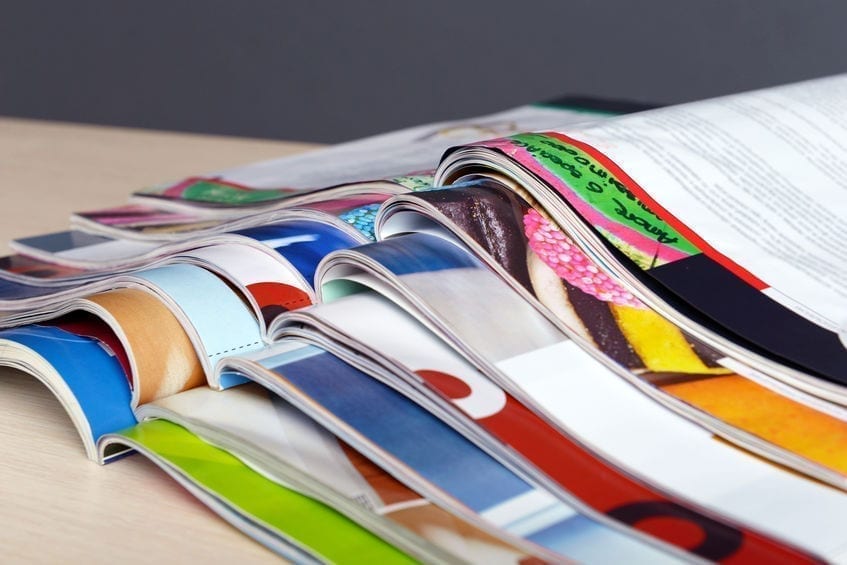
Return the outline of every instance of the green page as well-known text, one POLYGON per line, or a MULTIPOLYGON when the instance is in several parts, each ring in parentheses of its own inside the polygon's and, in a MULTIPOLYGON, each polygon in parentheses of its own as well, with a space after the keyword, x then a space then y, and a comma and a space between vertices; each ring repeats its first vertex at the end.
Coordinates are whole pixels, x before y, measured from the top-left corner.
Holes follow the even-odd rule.
POLYGON ((327 506, 265 478, 228 453, 206 443, 180 426, 161 420, 152 420, 111 435, 152 452, 203 489, 207 490, 239 512, 250 516, 270 529, 279 532, 282 537, 309 548, 318 557, 335 563, 414 563, 411 558, 327 506))

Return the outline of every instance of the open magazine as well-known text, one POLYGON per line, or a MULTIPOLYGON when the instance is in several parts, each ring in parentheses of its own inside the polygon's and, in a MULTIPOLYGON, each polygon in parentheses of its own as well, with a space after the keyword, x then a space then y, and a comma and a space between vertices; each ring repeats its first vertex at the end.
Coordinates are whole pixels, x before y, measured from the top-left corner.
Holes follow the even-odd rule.
POLYGON ((598 114, 547 106, 525 106, 499 113, 460 121, 435 123, 401 130, 306 153, 216 172, 145 190, 135 194, 130 204, 120 208, 78 213, 73 216, 71 225, 84 230, 133 239, 152 240, 179 239, 200 231, 214 231, 222 220, 247 214, 260 217, 279 209, 367 194, 386 195, 431 185, 432 173, 439 157, 449 147, 460 143, 545 127, 552 123, 570 123, 595 119, 598 114))
POLYGON ((68 410, 91 459, 106 463, 135 450, 151 459, 230 523, 294 561, 344 561, 351 557, 383 562, 532 562, 839 561, 847 559, 847 539, 837 524, 847 515, 847 409, 844 405, 839 251, 828 245, 847 218, 837 174, 847 142, 845 76, 623 116, 531 107, 459 123, 429 125, 288 158, 196 177, 142 191, 125 207, 76 214, 69 231, 18 240, 0 266, 0 364, 25 370, 47 384, 68 410))
POLYGON ((436 178, 437 184, 487 172, 516 183, 595 259, 634 290, 640 298, 705 341, 745 357, 757 369, 830 400, 843 403, 842 388, 847 376, 847 352, 840 337, 847 307, 842 283, 845 279, 844 262, 835 245, 847 212, 837 171, 844 159, 838 151, 847 135, 847 127, 839 110, 846 78, 840 76, 651 111, 587 127, 520 135, 457 149, 443 160, 436 178))
MULTIPOLYGON (((821 479, 843 484, 843 471, 834 474, 825 468, 840 469, 839 448, 825 453, 818 441, 810 442, 809 437, 826 437, 837 443, 845 413, 842 408, 748 369, 742 362, 702 342, 647 308, 622 286, 602 274, 601 269, 573 247, 561 231, 547 227, 542 235, 566 252, 557 254, 591 275, 587 277, 560 268, 557 272, 537 257, 546 251, 531 240, 540 235, 538 229, 522 233, 521 218, 535 216, 524 202, 495 185, 471 190, 473 205, 484 208, 484 225, 471 228, 453 221, 468 202, 464 195, 441 190, 387 204, 380 222, 381 234, 418 230, 458 239, 492 268, 570 338, 583 343, 589 352, 603 353, 626 378, 659 401, 746 448, 761 452, 767 448, 780 463, 799 454, 821 464, 817 471, 821 479), (494 242, 479 235, 497 233, 494 242)), ((467 257, 457 257, 455 266, 479 266, 467 257)), ((441 261, 444 255, 435 241, 426 244, 441 261)))
MULTIPOLYGON (((302 324, 330 307, 349 329, 341 340, 360 348, 367 344, 367 335, 379 332, 351 315, 360 308, 344 305, 363 301, 361 286, 374 289, 406 311, 465 356, 465 368, 459 373, 460 362, 455 357, 443 365, 436 365, 439 357, 432 346, 421 348, 425 336, 418 331, 408 340, 398 337, 402 320, 372 299, 366 301, 371 311, 381 306, 380 316, 393 321, 378 347, 370 345, 368 355, 386 355, 412 346, 418 362, 428 364, 417 369, 418 380, 432 378, 432 386, 443 386, 468 406, 469 417, 479 412, 496 427, 493 414, 513 408, 508 399, 515 398, 538 415, 519 410, 519 425, 514 414, 493 430, 507 440, 507 444, 561 486, 614 515, 611 492, 655 498, 661 494, 627 483, 625 477, 634 474, 647 481, 668 472, 675 474, 690 465, 680 476, 698 481, 678 488, 677 493, 687 500, 699 496, 697 483, 720 490, 718 477, 710 475, 711 464, 735 456, 733 480, 723 488, 744 484, 743 474, 750 472, 749 484, 762 485, 771 466, 717 442, 702 429, 686 437, 682 435, 687 425, 656 403, 590 357, 555 329, 496 277, 466 256, 462 265, 448 267, 451 255, 464 253, 444 239, 404 236, 372 246, 374 258, 381 245, 395 243, 380 259, 389 258, 396 270, 389 274, 367 259, 351 260, 348 253, 329 256, 323 279, 323 298, 333 297, 332 303, 282 316, 275 324, 274 336, 292 331, 288 326, 302 324), (601 480, 596 478, 581 492, 577 478, 568 475, 573 465, 589 462, 601 468, 606 457, 612 469, 626 470, 616 483, 609 468, 596 474, 610 481, 595 500, 601 480), (479 299, 470 299, 471 293, 443 293, 461 280, 474 283, 479 299), (475 377, 467 364, 481 368, 491 382, 475 377), (565 460, 569 438, 573 443, 570 449, 574 461, 565 460), (522 433, 518 425, 534 427, 534 434, 522 433), (432 252, 413 246, 423 240, 432 252), (664 459, 687 453, 672 464, 664 459), (576 448, 572 446, 594 446, 599 452, 576 448), (550 452, 559 454, 554 461, 544 460, 550 452), (521 445, 520 440, 530 437, 529 445, 521 445), (629 461, 620 458, 626 453, 632 454, 629 461), (487 324, 477 322, 484 315, 487 324)), ((812 536, 791 525, 780 533, 808 543, 812 536)), ((754 522, 764 528, 772 516, 781 520, 785 517, 766 511, 754 522)), ((688 518, 702 525, 705 519, 689 507, 684 512, 688 518)), ((710 511, 732 512, 735 505, 722 502, 710 511)), ((738 509, 761 506, 761 500, 750 506, 741 496, 738 509)), ((680 500, 653 506, 661 513, 664 505, 680 506, 680 500)), ((319 333, 332 335, 324 320, 319 333)), ((660 490, 674 482, 667 479, 657 484, 660 490)), ((814 533, 827 534, 818 521, 814 533)), ((829 549, 841 551, 837 543, 829 549)), ((664 535, 653 528, 653 535, 664 535)))

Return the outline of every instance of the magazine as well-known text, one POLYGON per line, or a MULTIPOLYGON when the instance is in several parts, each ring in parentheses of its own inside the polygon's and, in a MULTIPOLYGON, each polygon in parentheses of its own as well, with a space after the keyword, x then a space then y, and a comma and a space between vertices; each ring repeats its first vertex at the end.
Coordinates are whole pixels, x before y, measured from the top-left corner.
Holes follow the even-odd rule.
POLYGON ((847 217, 838 174, 847 133, 840 109, 847 75, 832 77, 618 117, 603 124, 518 135, 455 149, 441 162, 435 184, 492 174, 517 186, 548 215, 544 218, 570 237, 611 276, 620 281, 640 299, 704 342, 741 359, 758 371, 835 402, 844 403, 847 355, 841 336, 847 304, 841 282, 845 279, 845 261, 830 242, 837 239, 847 217))
POLYGON ((548 555, 553 562, 563 558, 598 562, 626 555, 634 561, 670 561, 674 553, 670 548, 615 528, 613 524, 588 517, 557 499, 547 491, 522 478, 426 411, 393 390, 318 347, 290 340, 256 354, 229 358, 221 364, 220 371, 250 378, 287 400, 348 443, 356 447, 400 480, 432 501, 484 529, 499 531, 499 536, 508 536, 534 554, 548 555), (579 541, 586 535, 597 542, 586 544, 579 541))
MULTIPOLYGON (((545 221, 540 225, 536 213, 523 198, 499 182, 490 181, 472 186, 463 185, 462 190, 435 190, 400 196, 385 203, 376 219, 378 233, 382 238, 401 233, 422 231, 455 240, 468 248, 566 333, 574 333, 624 367, 661 386, 700 378, 698 389, 716 399, 723 395, 745 393, 751 405, 768 404, 768 410, 775 410, 772 391, 840 419, 846 417, 843 408, 752 368, 746 358, 733 357, 734 352, 723 352, 684 331, 671 320, 663 320, 647 311, 647 307, 620 283, 610 278, 562 232, 545 221), (742 385, 720 392, 729 380, 718 378, 722 374, 735 373, 734 381, 742 385), (539 257, 565 260, 551 266, 539 257), (525 216, 533 230, 523 230, 525 216), (701 377, 711 371, 714 377, 704 381, 701 377), (557 257, 552 256, 550 249, 556 249, 557 257), (641 310, 633 320, 634 309, 641 310), (691 373, 688 378, 678 373, 691 373)), ((699 394, 688 400, 697 403, 699 394)))
MULTIPOLYGON (((94 461, 98 459, 96 441, 106 433, 134 425, 136 420, 130 406, 131 394, 125 373, 115 355, 105 349, 104 342, 93 337, 86 337, 67 331, 58 325, 29 327, 0 330, 0 365, 20 370, 38 379, 54 394, 70 417, 80 436, 87 456, 94 461)), ((111 460, 125 450, 112 448, 100 454, 104 462, 111 460)), ((85 333, 93 335, 97 326, 93 324, 85 333)))
MULTIPOLYGON (((182 240, 242 229, 258 225, 265 225, 285 220, 291 217, 306 217, 313 216, 348 230, 352 229, 345 218, 355 216, 357 210, 377 206, 392 196, 410 190, 398 184, 393 191, 347 194, 328 194, 320 190, 314 191, 306 202, 293 203, 286 201, 286 208, 274 208, 264 211, 250 212, 235 208, 221 208, 229 211, 229 215, 214 221, 181 213, 141 210, 137 210, 138 205, 123 206, 115 209, 104 209, 83 214, 87 222, 76 221, 71 223, 75 231, 141 243, 176 244, 182 240), (327 211, 335 212, 327 217, 327 211)), ((432 175, 423 178, 422 186, 431 186, 432 175)))
MULTIPOLYGON (((823 508, 835 508, 847 502, 841 494, 774 467, 716 440, 707 432, 655 404, 608 371, 562 369, 558 373, 559 384, 545 390, 547 398, 568 398, 556 408, 549 399, 543 402, 553 417, 567 425, 555 427, 527 409, 409 314, 372 291, 362 291, 283 316, 275 324, 274 337, 294 336, 304 341, 333 339, 333 354, 348 350, 345 360, 416 401, 491 452, 552 489, 568 490, 584 503, 613 517, 621 515, 616 505, 652 507, 659 512, 674 511, 720 541, 688 550, 713 560, 719 548, 736 555, 763 550, 755 533, 747 531, 743 535, 725 516, 732 516, 739 523, 752 525, 817 554, 836 560, 842 550, 844 536, 821 519, 823 508), (759 492, 797 492, 797 500, 819 500, 788 514, 767 507, 759 492), (366 312, 385 323, 373 324, 359 313, 366 312), (678 498, 672 499, 660 491, 669 487, 678 498), (693 505, 693 500, 707 508, 705 515, 693 505), (617 416, 616 408, 628 407, 625 416, 617 416), (733 469, 731 478, 714 470, 733 469), (598 426, 598 422, 615 422, 615 427, 598 426), (479 424, 468 431, 468 418, 479 424), (744 540, 736 547, 731 540, 744 540), (534 469, 521 464, 525 459, 534 469)), ((653 526, 650 532, 673 543, 675 530, 663 531, 653 526)))
MULTIPOLYGON (((285 230, 289 229, 304 237, 302 232, 310 229, 314 231, 313 238, 334 241, 363 242, 367 240, 358 230, 330 215, 299 210, 275 212, 268 221, 261 221, 254 225, 250 222, 233 221, 230 227, 236 231, 210 235, 180 242, 140 242, 89 234, 74 230, 15 240, 10 245, 21 255, 64 267, 97 271, 107 270, 112 271, 148 265, 153 261, 205 246, 222 243, 241 243, 255 246, 257 241, 262 244, 265 239, 275 240, 285 237, 285 230), (267 232, 277 228, 279 233, 267 232)), ((40 280, 24 282, 38 282, 42 279, 59 280, 80 278, 72 274, 69 278, 60 273, 41 273, 37 271, 28 276, 40 280)), ((17 255, 7 259, 7 263, 14 263, 17 255)), ((266 245, 274 248, 273 242, 266 245)))
POLYGON ((830 244, 846 214, 836 192, 843 122, 837 110, 846 78, 834 78, 618 118, 525 108, 512 120, 473 120, 473 128, 437 125, 296 157, 195 177, 145 191, 124 207, 76 214, 72 230, 18 241, 0 264, 0 364, 25 370, 47 384, 67 409, 91 459, 113 462, 133 448, 149 457, 225 519, 294 561, 341 561, 350 553, 378 561, 491 562, 758 560, 839 561, 847 557, 838 524, 847 511, 847 413, 844 404, 839 252, 830 244), (814 231, 785 234, 775 224, 797 207, 792 229, 814 218, 814 231), (805 170, 823 189, 800 185, 805 170), (438 153, 454 144, 437 167, 438 153))
MULTIPOLYGON (((0 278, 0 309, 7 311, 5 325, 14 324, 37 318, 44 312, 49 312, 68 299, 112 288, 126 286, 149 286, 153 283, 143 275, 160 265, 166 271, 181 268, 182 263, 210 269, 240 291, 254 309, 262 312, 260 324, 275 312, 265 310, 274 306, 288 308, 313 302, 311 284, 318 262, 329 251, 358 244, 367 240, 362 233, 313 219, 291 219, 287 221, 242 230, 225 238, 217 236, 210 240, 203 238, 181 245, 181 253, 168 255, 168 248, 149 253, 146 258, 135 256, 131 245, 121 261, 127 270, 115 273, 108 265, 115 265, 115 253, 111 254, 98 268, 59 283, 51 284, 36 280, 26 281, 0 278)), ((88 264, 99 261, 101 245, 114 252, 119 246, 120 240, 98 241, 89 245, 83 242, 78 248, 72 240, 64 240, 77 257, 84 255, 88 264)), ((48 253, 59 255, 66 250, 54 245, 48 253)))
MULTIPOLYGON (((558 362, 548 359, 551 369, 573 362, 585 366, 572 356, 594 358, 667 407, 691 419, 729 441, 840 488, 846 487, 840 449, 829 450, 830 442, 840 442, 847 422, 775 394, 760 398, 756 412, 735 403, 748 401, 751 393, 724 371, 714 374, 715 379, 728 378, 738 392, 732 403, 699 400, 704 409, 683 401, 674 394, 665 393, 665 389, 676 392, 675 379, 659 387, 615 363, 592 347, 580 348, 577 343, 585 345, 580 336, 565 334, 469 252, 449 241, 433 235, 421 233, 401 236, 329 255, 319 269, 318 299, 324 301, 348 293, 351 284, 365 284, 429 321, 430 325, 457 345, 468 358, 508 390, 509 381, 496 367, 497 363, 538 351, 549 350, 564 357, 558 362), (557 346, 566 340, 575 344, 563 350, 557 346), (780 412, 792 414, 793 419, 780 418, 780 412), (481 331, 479 320, 485 320, 481 331)), ((680 371, 682 379, 692 373, 699 376, 695 384, 709 379, 709 374, 680 371)), ((533 397, 510 389, 524 403, 532 405, 533 397)), ((751 391, 761 397, 764 389, 751 391)))
POLYGON ((353 551, 367 559, 390 563, 415 563, 403 552, 321 503, 260 475, 233 456, 202 441, 178 426, 165 421, 149 421, 119 432, 108 433, 100 439, 101 450, 111 450, 116 446, 128 446, 145 455, 194 495, 226 520, 259 542, 286 558, 299 563, 317 563, 342 560, 353 551))
POLYGON ((417 558, 429 561, 453 561, 456 557, 467 562, 483 561, 515 563, 530 556, 440 509, 395 479, 347 444, 326 431, 284 400, 258 385, 246 384, 221 393, 201 386, 139 407, 138 414, 141 419, 157 418, 177 423, 213 444, 228 451, 265 476, 284 485, 295 485, 296 490, 325 503, 417 558))

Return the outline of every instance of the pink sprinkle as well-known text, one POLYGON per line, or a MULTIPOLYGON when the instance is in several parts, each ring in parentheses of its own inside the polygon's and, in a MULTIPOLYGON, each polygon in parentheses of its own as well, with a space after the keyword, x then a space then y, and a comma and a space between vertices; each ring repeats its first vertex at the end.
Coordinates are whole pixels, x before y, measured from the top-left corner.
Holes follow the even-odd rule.
POLYGON ((530 248, 560 277, 570 284, 603 301, 625 306, 644 308, 643 304, 629 292, 603 272, 581 251, 571 239, 534 209, 530 209, 523 218, 526 234, 530 248))

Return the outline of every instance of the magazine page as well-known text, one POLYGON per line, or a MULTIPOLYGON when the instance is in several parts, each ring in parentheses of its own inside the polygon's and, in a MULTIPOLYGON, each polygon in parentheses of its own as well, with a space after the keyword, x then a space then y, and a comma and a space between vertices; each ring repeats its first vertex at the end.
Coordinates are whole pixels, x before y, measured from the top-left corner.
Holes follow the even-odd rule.
MULTIPOLYGON (((494 379, 498 373, 492 365, 506 359, 563 343, 567 336, 472 255, 445 239, 425 234, 410 234, 330 255, 322 265, 319 300, 348 292, 346 281, 358 270, 362 277, 354 281, 368 285, 414 312, 423 313, 434 330, 446 338, 494 379)), ((580 336, 572 336, 586 350, 580 354, 575 344, 562 354, 594 357, 656 400, 732 442, 844 489, 844 462, 838 449, 826 448, 842 441, 845 421, 802 405, 727 372, 711 374, 704 370, 694 371, 682 366, 678 371, 681 382, 663 378, 656 386, 637 377, 584 343, 580 336), (727 396, 716 396, 710 385, 713 379, 718 380, 727 396)), ((683 347, 671 348, 666 345, 664 349, 675 355, 687 352, 683 347)), ((502 380, 497 383, 507 388, 508 380, 502 380)))
POLYGON ((7 312, 21 311, 31 307, 47 303, 54 302, 69 298, 79 294, 79 284, 65 285, 60 287, 35 284, 0 279, 0 311, 7 312))
POLYGON ((178 423, 209 442, 228 451, 265 476, 325 503, 412 555, 427 560, 481 562, 516 563, 528 556, 438 508, 398 481, 273 393, 255 384, 246 384, 221 392, 202 388, 171 396, 141 407, 139 413, 140 418, 157 417, 178 423))
MULTIPOLYGON (((42 381, 58 399, 70 417, 79 433, 88 459, 99 460, 95 443, 103 434, 119 430, 135 424, 135 418, 130 407, 131 394, 126 375, 114 353, 102 345, 98 339, 76 335, 59 327, 41 326, 0 330, 0 364, 23 371, 42 381)), ((113 449, 103 454, 103 462, 108 462, 125 450, 113 449)), ((101 331, 92 323, 87 331, 94 334, 101 331)))
POLYGON ((377 239, 381 240, 406 233, 425 232, 455 238, 479 255, 486 254, 493 259, 490 263, 493 268, 501 269, 528 291, 532 291, 528 262, 528 244, 523 228, 523 220, 531 205, 503 184, 489 179, 483 180, 397 196, 386 202, 380 209, 376 219, 375 232, 377 239))
MULTIPOLYGON (((357 186, 342 190, 323 190, 312 193, 306 201, 285 199, 285 208, 276 207, 263 211, 226 208, 228 213, 209 218, 202 214, 202 209, 176 212, 132 205, 75 214, 71 220, 71 228, 91 234, 114 238, 142 241, 175 241, 211 235, 263 224, 273 223, 303 214, 306 209, 315 212, 324 210, 329 213, 319 218, 330 223, 335 223, 343 228, 349 227, 346 223, 338 221, 337 215, 356 206, 379 203, 394 195, 408 190, 405 186, 397 185, 390 191, 375 192, 372 186, 357 186)), ((429 183, 411 185, 427 187, 431 185, 431 177, 426 177, 429 183)))
MULTIPOLYGON (((119 259, 107 266, 103 265, 70 266, 59 263, 53 254, 34 251, 40 258, 18 253, 14 253, 0 258, 0 280, 29 285, 53 287, 58 289, 75 286, 161 263, 177 260, 186 250, 173 248, 172 254, 154 254, 146 257, 136 256, 132 251, 126 259, 119 259)), ((194 249, 196 245, 215 245, 237 242, 239 238, 228 236, 224 238, 215 237, 215 241, 201 241, 185 249, 194 249)), ((248 239, 240 238, 240 243, 249 243, 248 239)), ((96 261, 96 252, 90 255, 96 261)))
MULTIPOLYGON (((335 218, 351 227, 360 233, 369 241, 375 241, 374 222, 377 213, 383 203, 391 197, 364 193, 342 199, 323 200, 299 207, 300 210, 309 210, 335 218)), ((427 184, 427 188, 432 185, 427 184)))
POLYGON ((165 254, 168 251, 160 250, 161 243, 123 240, 88 233, 77 230, 71 230, 12 240, 9 245, 14 251, 23 255, 73 268, 104 268, 117 267, 133 259, 139 261, 165 254))
POLYGON ((12 254, 0 258, 0 278, 17 282, 42 282, 49 285, 53 281, 62 281, 58 285, 76 278, 86 278, 89 274, 83 269, 59 265, 20 254, 12 254))
POLYGON ((290 342, 241 359, 229 358, 221 369, 248 376, 292 403, 341 438, 366 454, 390 473, 437 504, 474 522, 514 539, 523 539, 526 548, 534 553, 542 548, 563 557, 584 561, 602 561, 625 555, 633 561, 673 559, 673 554, 629 535, 608 524, 589 519, 555 498, 548 492, 519 477, 432 415, 398 393, 315 346, 296 347, 290 342), (247 359, 259 361, 266 369, 251 363, 247 359))
MULTIPOLYGON (((264 339, 258 321, 251 311, 231 289, 219 278, 206 270, 189 265, 170 265, 140 272, 138 276, 151 283, 161 291, 161 296, 177 315, 193 343, 208 379, 213 379, 213 365, 223 356, 255 350, 263 347, 264 339)), ((217 387, 226 385, 210 381, 210 386, 217 387)))
MULTIPOLYGON (((291 262, 308 282, 320 257, 334 249, 353 246, 368 241, 367 235, 356 227, 357 222, 362 222, 376 212, 359 212, 354 201, 351 218, 335 218, 335 223, 315 218, 314 214, 288 213, 267 224, 237 228, 237 232, 216 234, 172 243, 152 242, 142 243, 73 231, 56 233, 13 241, 11 246, 25 256, 56 265, 57 272, 49 268, 41 275, 48 280, 37 278, 22 280, 18 277, 0 276, 0 284, 13 289, 18 288, 6 282, 40 287, 49 286, 72 286, 118 273, 170 262, 178 262, 183 256, 191 256, 194 250, 215 245, 242 245, 273 249, 283 257, 282 263, 291 262), (87 269, 83 276, 77 272, 65 281, 61 272, 65 267, 73 269, 87 269)), ((23 285, 17 294, 49 292, 42 290, 30 291, 23 285)))
POLYGON ((292 220, 283 222, 244 229, 237 233, 256 240, 285 257, 300 273, 307 282, 313 286, 315 272, 320 261, 330 252, 358 245, 366 241, 363 235, 339 230, 328 224, 311 220, 292 220))
POLYGON ((736 265, 763 283, 761 291, 829 330, 842 328, 847 312, 847 294, 840 283, 847 278, 847 261, 830 242, 847 232, 847 204, 841 196, 846 185, 836 172, 847 165, 834 148, 847 146, 847 125, 843 110, 847 74, 649 112, 615 124, 607 130, 590 128, 570 130, 573 137, 595 148, 623 169, 668 215, 700 237, 731 264, 709 250, 703 252, 733 271, 736 265))
MULTIPOLYGON (((736 351, 756 364, 759 369, 814 392, 818 390, 839 402, 846 402, 842 395, 833 394, 820 379, 827 379, 840 387, 844 380, 843 367, 847 355, 836 333, 811 321, 774 300, 746 281, 738 269, 732 270, 709 256, 707 244, 680 226, 675 227, 657 217, 651 229, 660 229, 656 237, 646 228, 633 229, 628 213, 621 216, 614 210, 624 210, 615 203, 613 209, 599 210, 590 221, 607 222, 600 230, 615 234, 606 241, 597 237, 589 226, 583 227, 580 239, 602 257, 604 262, 616 276, 637 288, 642 299, 686 327, 689 332, 728 351, 736 351), (674 239, 674 245, 654 241, 652 247, 658 249, 655 262, 643 253, 651 248, 650 237, 674 239), (746 304, 744 309, 737 308, 736 304, 746 304)), ((589 165, 609 178, 609 182, 618 182, 611 170, 596 162, 589 165)), ((588 200, 604 200, 608 206, 610 192, 603 191, 588 200)), ((557 138, 553 143, 567 149, 566 141, 557 138)), ((651 208, 640 202, 650 214, 651 208)))
MULTIPOLYGON (((42 311, 57 307, 65 300, 119 286, 155 286, 146 274, 163 268, 165 272, 194 264, 216 273, 242 292, 254 311, 262 329, 266 321, 283 310, 306 305, 314 300, 311 285, 318 262, 330 251, 355 245, 365 240, 365 236, 353 228, 342 230, 318 221, 299 219, 248 229, 241 232, 180 246, 180 252, 151 262, 148 269, 113 276, 104 268, 99 271, 102 276, 77 279, 64 285, 47 285, 0 279, 0 309, 9 313, 1 324, 12 325, 44 317, 42 311)), ((91 248, 90 260, 97 258, 97 244, 91 248)))
POLYGON ((244 297, 258 314, 270 298, 276 297, 282 302, 289 300, 293 303, 305 298, 312 302, 312 294, 309 286, 293 265, 278 253, 254 240, 236 235, 221 242, 163 257, 132 269, 114 271, 103 269, 87 272, 87 276, 52 282, 31 278, 27 281, 0 278, 0 310, 9 313, 31 310, 35 308, 44 309, 59 305, 66 300, 129 284, 144 284, 134 272, 140 269, 172 264, 186 264, 197 265, 215 273, 241 292, 244 297))
MULTIPOLYGON (((382 179, 346 182, 334 185, 298 189, 284 188, 257 189, 220 178, 190 177, 172 185, 164 185, 136 192, 130 198, 130 203, 139 203, 143 207, 149 204, 153 210, 168 211, 201 219, 223 218, 236 218, 242 215, 306 205, 315 201, 338 198, 343 198, 365 192, 387 195, 403 192, 408 189, 410 179, 420 176, 432 177, 432 170, 422 173, 382 179)), ((85 221, 99 215, 100 211, 73 214, 72 221, 85 221)), ((300 159, 304 154, 296 154, 283 159, 300 159)), ((315 153, 333 149, 329 147, 310 152, 315 153)))
POLYGON ((389 195, 364 191, 340 197, 319 200, 299 205, 291 208, 238 217, 222 223, 218 228, 227 231, 238 231, 257 226, 302 220, 324 223, 350 235, 359 240, 373 240, 372 235, 359 220, 370 217, 382 203, 393 196, 389 195))
MULTIPOLYGON (((117 331, 112 327, 110 321, 104 320, 105 316, 99 316, 89 310, 82 309, 43 323, 39 325, 55 327, 79 336, 88 337, 97 340, 106 352, 113 356, 118 362, 123 370, 130 387, 134 386, 132 375, 131 361, 125 345, 119 336, 117 331)), ((93 302, 91 310, 94 310, 93 302)))
MULTIPOLYGON (((148 241, 144 242, 93 234, 76 230, 71 230, 12 240, 9 245, 15 252, 26 257, 52 264, 64 269, 100 271, 118 271, 140 266, 166 256, 216 242, 237 242, 240 238, 230 235, 188 242, 180 242, 169 244, 164 242, 148 241)), ((43 278, 55 278, 61 275, 48 272, 43 278)), ((71 280, 79 277, 74 272, 71 280)))
POLYGON ((37 284, 0 279, 0 326, 7 327, 24 323, 30 320, 43 319, 54 310, 60 309, 70 300, 114 288, 145 284, 141 280, 125 275, 86 279, 78 279, 73 283, 59 286, 37 284))
POLYGON ((185 255, 186 262, 195 264, 213 272, 239 291, 242 296, 251 304, 264 334, 268 323, 281 312, 306 306, 314 302, 314 293, 311 286, 294 266, 280 254, 267 247, 257 248, 234 244, 220 244, 194 250, 185 255))
POLYGON ((540 214, 513 189, 498 181, 486 179, 472 185, 464 184, 459 191, 453 188, 431 190, 395 197, 381 208, 376 221, 379 239, 405 233, 423 232, 445 237, 466 247, 570 336, 575 332, 593 346, 620 364, 654 383, 662 379, 657 373, 677 373, 684 368, 694 374, 730 372, 808 406, 842 419, 847 415, 842 407, 823 399, 819 395, 837 398, 844 394, 840 386, 816 378, 813 387, 814 395, 786 383, 786 374, 779 379, 751 368, 747 355, 738 355, 738 351, 722 352, 683 330, 674 320, 650 313, 648 305, 634 296, 627 286, 605 274, 600 264, 579 249, 573 239, 540 214), (640 310, 641 324, 633 323, 632 309, 640 310), (666 343, 676 343, 675 349, 666 348, 666 343))
POLYGON ((99 443, 102 450, 114 444, 126 445, 144 454, 224 519, 282 556, 297 562, 316 563, 327 561, 342 561, 353 552, 365 559, 389 563, 413 563, 412 559, 379 538, 328 507, 266 478, 252 470, 233 456, 204 442, 175 424, 159 420, 139 424, 131 428, 104 436, 99 443))
MULTIPOLYGON (((567 391, 570 401, 589 406, 593 421, 615 421, 620 429, 604 438, 596 437, 597 429, 582 425, 557 428, 519 403, 517 399, 491 381, 406 312, 373 292, 361 292, 287 316, 291 321, 277 330, 276 336, 304 335, 300 327, 311 327, 340 344, 331 350, 336 355, 339 347, 355 350, 344 360, 375 377, 367 365, 375 361, 390 374, 382 381, 419 403, 419 395, 435 396, 451 404, 489 434, 485 442, 500 458, 513 460, 516 452, 547 476, 539 481, 564 491, 613 519, 620 519, 621 507, 642 507, 646 519, 650 507, 661 513, 673 508, 679 510, 678 520, 687 520, 715 543, 694 545, 674 527, 650 527, 646 532, 709 559, 732 555, 736 557, 772 554, 776 560, 787 550, 776 541, 751 531, 751 527, 786 540, 813 553, 831 554, 843 544, 837 528, 822 528, 821 508, 830 508, 834 516, 847 512, 847 496, 775 468, 713 439, 710 434, 648 400, 607 371, 600 378, 619 382, 618 389, 635 400, 622 400, 629 408, 626 415, 619 416, 589 390, 567 391), (820 501, 785 515, 779 511, 785 500, 761 496, 763 492, 791 493, 791 498, 820 501), (660 481, 673 467, 672 496, 664 495, 668 487, 660 481), (636 461, 617 458, 618 453, 640 453, 636 461), (666 458, 688 452, 694 454, 668 464, 666 458), (381 322, 377 325, 360 315, 363 311, 381 322), (631 418, 639 433, 628 432, 631 418), (720 469, 723 464, 731 473, 704 469, 720 469), (707 506, 705 514, 696 504, 707 506), (605 461, 601 452, 613 458, 605 461)), ((558 371, 558 379, 570 379, 575 387, 586 388, 593 376, 558 371)), ((556 418, 568 423, 570 411, 556 410, 556 418)), ((523 466, 522 470, 536 478, 540 476, 523 466)), ((637 529, 644 521, 628 524, 637 529)))
MULTIPOLYGON (((455 152, 443 163, 437 179, 462 178, 462 170, 480 171, 480 165, 510 176, 537 197, 559 225, 578 233, 605 261, 604 268, 640 287, 645 298, 705 339, 750 355, 765 374, 774 371, 813 392, 814 385, 778 366, 770 367, 757 356, 766 355, 773 365, 786 364, 841 385, 847 382, 847 353, 839 336, 844 299, 832 282, 843 279, 843 261, 829 242, 840 226, 847 214, 833 194, 841 188, 833 173, 841 159, 831 150, 847 132, 841 121, 832 117, 846 78, 839 76, 615 118, 609 126, 520 135, 455 152)), ((829 390, 832 399, 845 402, 829 390)))
POLYGON ((91 233, 114 236, 118 234, 128 235, 134 232, 146 232, 154 237, 164 231, 162 238, 167 238, 167 232, 180 233, 201 231, 214 228, 222 219, 205 215, 193 210, 179 211, 142 204, 134 203, 88 211, 75 212, 69 220, 72 228, 91 233))
POLYGON ((144 244, 142 253, 137 253, 136 244, 128 241, 97 236, 95 240, 87 240, 88 234, 83 234, 83 241, 78 241, 78 232, 63 232, 67 237, 62 234, 51 234, 59 243, 42 245, 33 238, 18 241, 15 246, 23 253, 57 264, 96 269, 105 272, 115 268, 138 268, 169 256, 177 257, 198 248, 227 243, 260 245, 275 250, 287 260, 309 281, 319 258, 332 250, 348 247, 367 241, 366 237, 356 229, 340 229, 336 226, 312 219, 290 218, 275 223, 241 229, 236 233, 219 234, 212 236, 170 244, 144 244))
MULTIPOLYGON (((127 354, 129 365, 127 375, 132 386, 132 408, 162 397, 206 384, 206 376, 195 348, 177 316, 157 296, 141 290, 124 288, 93 295, 84 299, 94 306, 90 310, 108 322, 127 354)), ((77 327, 76 331, 85 331, 77 327)))
POLYGON ((139 241, 168 241, 185 239, 192 236, 218 232, 225 218, 209 217, 191 211, 180 212, 135 204, 131 204, 91 211, 76 212, 70 217, 70 229, 101 236, 139 241))

